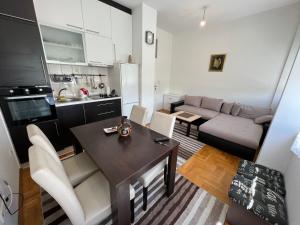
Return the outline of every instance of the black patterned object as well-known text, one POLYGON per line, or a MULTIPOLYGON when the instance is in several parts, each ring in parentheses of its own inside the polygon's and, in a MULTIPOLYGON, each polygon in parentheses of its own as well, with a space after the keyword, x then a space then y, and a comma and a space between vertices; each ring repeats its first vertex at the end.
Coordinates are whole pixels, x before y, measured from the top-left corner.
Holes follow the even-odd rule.
MULTIPOLYGON (((238 174, 234 177, 230 187, 229 196, 232 201, 240 205, 253 213, 257 216, 269 223, 273 225, 287 225, 288 222, 285 199, 282 195, 272 188, 270 188, 272 181, 269 180, 271 175, 275 177, 276 176, 279 180, 283 182, 283 178, 282 174, 277 171, 274 171, 259 165, 258 166, 251 162, 245 160, 241 160, 239 171, 244 175, 238 174), (264 182, 267 177, 268 182, 264 182), (251 179, 247 178, 250 177, 251 179)), ((284 187, 281 187, 285 192, 284 187)), ((278 186, 279 182, 276 183, 278 186)))
POLYGON ((285 189, 284 180, 283 176, 279 171, 271 169, 261 165, 256 164, 252 162, 245 160, 241 160, 238 168, 237 173, 251 180, 255 180, 258 184, 259 183, 265 187, 269 188, 274 191, 283 196, 284 197, 286 193, 285 189))

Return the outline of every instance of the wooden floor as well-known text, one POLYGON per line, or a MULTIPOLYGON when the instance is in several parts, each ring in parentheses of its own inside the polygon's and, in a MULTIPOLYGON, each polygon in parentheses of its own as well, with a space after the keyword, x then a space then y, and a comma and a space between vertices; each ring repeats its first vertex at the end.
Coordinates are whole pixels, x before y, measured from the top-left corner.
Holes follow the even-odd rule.
POLYGON ((176 171, 188 179, 195 184, 204 189, 225 203, 229 203, 228 193, 230 184, 234 175, 236 174, 237 169, 240 158, 229 154, 207 145, 205 145, 202 149, 195 154, 181 167, 176 171))
MULTIPOLYGON (((236 172, 239 158, 223 152, 210 146, 206 145, 198 152, 193 156, 181 167, 177 171, 195 184, 204 189, 222 201, 228 204, 228 196, 227 198, 228 189, 232 179, 236 172)), ((24 200, 21 212, 19 218, 19 224, 24 225, 42 225, 42 213, 41 204, 40 189, 33 181, 30 177, 30 173, 29 168, 22 168, 20 175, 20 190, 24 196, 24 200)))

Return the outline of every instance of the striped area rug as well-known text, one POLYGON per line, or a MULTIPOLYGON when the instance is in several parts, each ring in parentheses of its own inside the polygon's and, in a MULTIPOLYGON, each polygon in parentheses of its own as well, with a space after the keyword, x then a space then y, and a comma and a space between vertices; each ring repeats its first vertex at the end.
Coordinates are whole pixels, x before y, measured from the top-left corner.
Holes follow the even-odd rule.
POLYGON ((187 125, 183 123, 181 125, 177 120, 176 122, 172 138, 180 143, 179 149, 178 156, 181 157, 186 160, 189 158, 200 149, 204 146, 204 143, 197 141, 198 133, 196 126, 192 125, 189 138, 186 134, 187 125))
MULTIPOLYGON (((175 189, 173 195, 168 198, 165 195, 165 186, 163 180, 163 170, 151 184, 148 189, 148 207, 147 211, 142 211, 142 185, 137 182, 133 185, 136 192, 135 205, 135 225, 156 225, 162 224, 164 225, 173 224, 182 225, 180 224, 191 225, 223 225, 228 206, 224 204, 204 190, 195 185, 177 173, 176 178, 175 189)), ((47 192, 43 191, 42 194, 42 205, 45 225, 71 225, 70 221, 57 203, 47 192)), ((192 137, 185 137, 184 125, 177 123, 172 137, 181 143, 177 163, 177 167, 179 167, 194 153, 205 145, 197 141, 192 137)), ((108 225, 112 224, 111 218, 109 217, 99 225, 108 225)))

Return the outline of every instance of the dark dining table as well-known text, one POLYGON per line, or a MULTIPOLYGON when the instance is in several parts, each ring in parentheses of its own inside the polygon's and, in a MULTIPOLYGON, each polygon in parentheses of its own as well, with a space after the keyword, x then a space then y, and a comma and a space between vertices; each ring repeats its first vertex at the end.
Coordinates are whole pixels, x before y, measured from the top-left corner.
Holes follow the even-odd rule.
POLYGON ((168 166, 166 196, 169 197, 173 193, 174 189, 177 157, 179 142, 171 139, 163 145, 154 142, 154 138, 160 137, 164 136, 144 126, 131 122, 132 128, 132 133, 127 137, 120 137, 118 133, 108 135, 104 133, 104 128, 112 127, 120 124, 120 118, 118 117, 71 128, 74 138, 74 145, 77 152, 84 149, 96 164, 110 183, 110 193, 112 214, 113 224, 130 225, 130 207, 129 184, 133 184, 140 176, 167 157, 168 157, 168 166))

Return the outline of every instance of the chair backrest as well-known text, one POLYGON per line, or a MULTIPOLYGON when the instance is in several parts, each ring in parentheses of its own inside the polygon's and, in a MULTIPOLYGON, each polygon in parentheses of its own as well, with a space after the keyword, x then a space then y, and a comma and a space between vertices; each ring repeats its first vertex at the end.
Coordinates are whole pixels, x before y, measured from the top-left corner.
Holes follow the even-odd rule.
POLYGON ((129 119, 136 123, 137 123, 144 126, 146 124, 147 114, 148 114, 147 109, 141 106, 136 105, 135 104, 132 108, 131 112, 130 117, 129 119))
POLYGON ((39 127, 33 124, 30 124, 26 126, 28 137, 30 141, 33 145, 39 146, 41 150, 44 150, 48 152, 55 160, 60 162, 60 160, 53 145, 52 145, 50 141, 39 127))
POLYGON ((81 205, 69 180, 64 170, 60 165, 47 151, 43 150, 38 146, 33 146, 29 148, 29 159, 30 171, 32 179, 46 191, 55 199, 65 212, 71 221, 73 225, 85 225, 85 215, 81 205))
POLYGON ((176 117, 172 115, 164 113, 156 112, 154 112, 152 117, 150 125, 150 129, 151 129, 166 136, 170 138, 172 137, 174 127, 176 119, 176 117))

